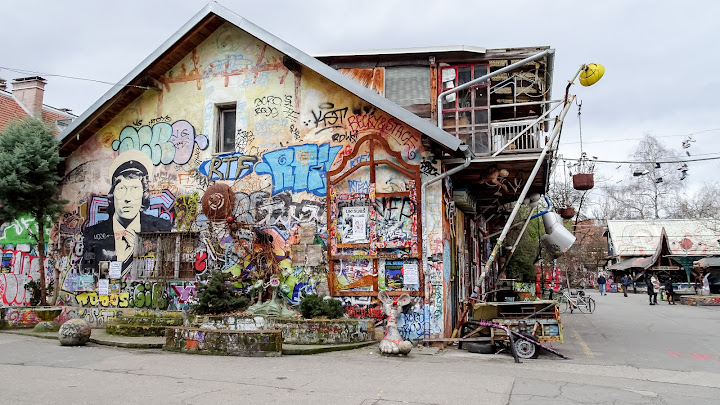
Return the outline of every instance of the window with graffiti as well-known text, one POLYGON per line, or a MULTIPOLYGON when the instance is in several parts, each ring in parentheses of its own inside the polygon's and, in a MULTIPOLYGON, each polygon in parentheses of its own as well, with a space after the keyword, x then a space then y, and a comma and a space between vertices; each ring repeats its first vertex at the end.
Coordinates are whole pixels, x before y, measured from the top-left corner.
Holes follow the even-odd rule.
POLYGON ((399 153, 392 150, 384 138, 371 134, 360 139, 351 153, 346 154, 338 167, 327 173, 328 236, 330 270, 328 274, 328 283, 333 296, 375 296, 380 290, 404 292, 419 296, 422 277, 420 273, 420 235, 419 194, 420 175, 419 166, 405 162, 399 153))

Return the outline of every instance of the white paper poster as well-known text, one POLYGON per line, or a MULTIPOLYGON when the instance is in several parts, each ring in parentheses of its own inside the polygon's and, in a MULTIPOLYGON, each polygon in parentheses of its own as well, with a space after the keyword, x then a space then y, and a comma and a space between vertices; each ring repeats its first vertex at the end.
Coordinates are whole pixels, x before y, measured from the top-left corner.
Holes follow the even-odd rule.
POLYGON ((121 278, 122 268, 122 262, 118 261, 112 261, 110 262, 109 271, 109 278, 112 279, 119 279, 121 278))
POLYGON ((342 207, 342 217, 339 226, 340 235, 343 243, 368 243, 368 231, 367 227, 369 215, 369 206, 359 206, 357 207, 342 207))
POLYGON ((98 294, 101 296, 105 296, 109 295, 109 280, 107 279, 100 279, 98 282, 98 294))
POLYGON ((417 262, 407 262, 403 264, 404 282, 405 285, 410 285, 419 284, 419 271, 417 262))
POLYGON ((364 216, 352 217, 352 238, 355 240, 361 240, 365 238, 366 232, 366 219, 364 216))

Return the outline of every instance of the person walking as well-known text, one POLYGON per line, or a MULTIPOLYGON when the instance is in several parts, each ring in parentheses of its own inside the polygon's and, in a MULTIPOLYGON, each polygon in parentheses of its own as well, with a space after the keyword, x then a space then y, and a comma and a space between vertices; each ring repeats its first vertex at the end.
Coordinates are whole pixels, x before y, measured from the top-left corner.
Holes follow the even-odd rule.
MULTIPOLYGON (((655 288, 655 282, 657 282, 656 278, 654 283, 653 280, 654 276, 648 277, 646 274, 646 277, 647 293, 649 297, 650 305, 656 305, 657 303, 657 291, 655 288), (654 303, 653 301, 654 298, 654 303)), ((659 282, 658 284, 658 290, 659 288, 659 282)))
POLYGON ((664 285, 666 295, 667 299, 669 305, 676 305, 674 298, 674 288, 672 282, 672 280, 668 277, 665 282, 664 285))
POLYGON ((629 296, 627 294, 628 287, 630 283, 630 280, 627 274, 625 274, 621 279, 622 288, 623 288, 624 297, 625 297, 629 296))
POLYGON ((598 285, 600 290, 601 295, 606 295, 606 283, 607 281, 602 272, 600 275, 597 280, 598 285))

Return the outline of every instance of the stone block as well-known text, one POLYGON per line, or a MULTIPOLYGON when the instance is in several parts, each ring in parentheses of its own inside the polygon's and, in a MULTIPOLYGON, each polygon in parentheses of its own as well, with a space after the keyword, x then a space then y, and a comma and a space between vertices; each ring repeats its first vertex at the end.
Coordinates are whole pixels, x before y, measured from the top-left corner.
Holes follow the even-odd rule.
POLYGON ((87 322, 81 319, 70 319, 61 326, 58 334, 60 343, 63 345, 70 346, 84 345, 88 342, 91 334, 91 329, 87 322))
POLYGON ((162 350, 185 352, 183 353, 218 355, 254 357, 273 357, 282 355, 282 341, 281 332, 277 330, 261 330, 253 331, 231 330, 218 330, 182 327, 167 327, 166 343, 162 350))

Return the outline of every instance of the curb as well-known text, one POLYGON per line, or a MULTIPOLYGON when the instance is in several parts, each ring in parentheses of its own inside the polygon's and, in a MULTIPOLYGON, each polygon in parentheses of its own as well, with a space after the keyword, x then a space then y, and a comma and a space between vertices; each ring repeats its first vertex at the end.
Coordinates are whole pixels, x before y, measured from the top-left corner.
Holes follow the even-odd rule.
POLYGON ((91 337, 88 341, 100 345, 116 347, 124 348, 141 349, 160 349, 165 345, 160 343, 130 343, 109 341, 103 340, 95 339, 91 337))
POLYGON ((324 345, 320 346, 310 345, 298 345, 284 344, 282 350, 282 355, 308 355, 324 353, 337 351, 352 350, 372 345, 378 343, 377 341, 368 341, 364 342, 337 345, 324 345))
POLYGON ((7 329, 5 330, 0 330, 0 333, 3 333, 23 336, 27 336, 39 338, 43 339, 56 340, 58 339, 57 332, 53 335, 47 335, 43 334, 35 333, 30 330, 17 330, 7 329))

